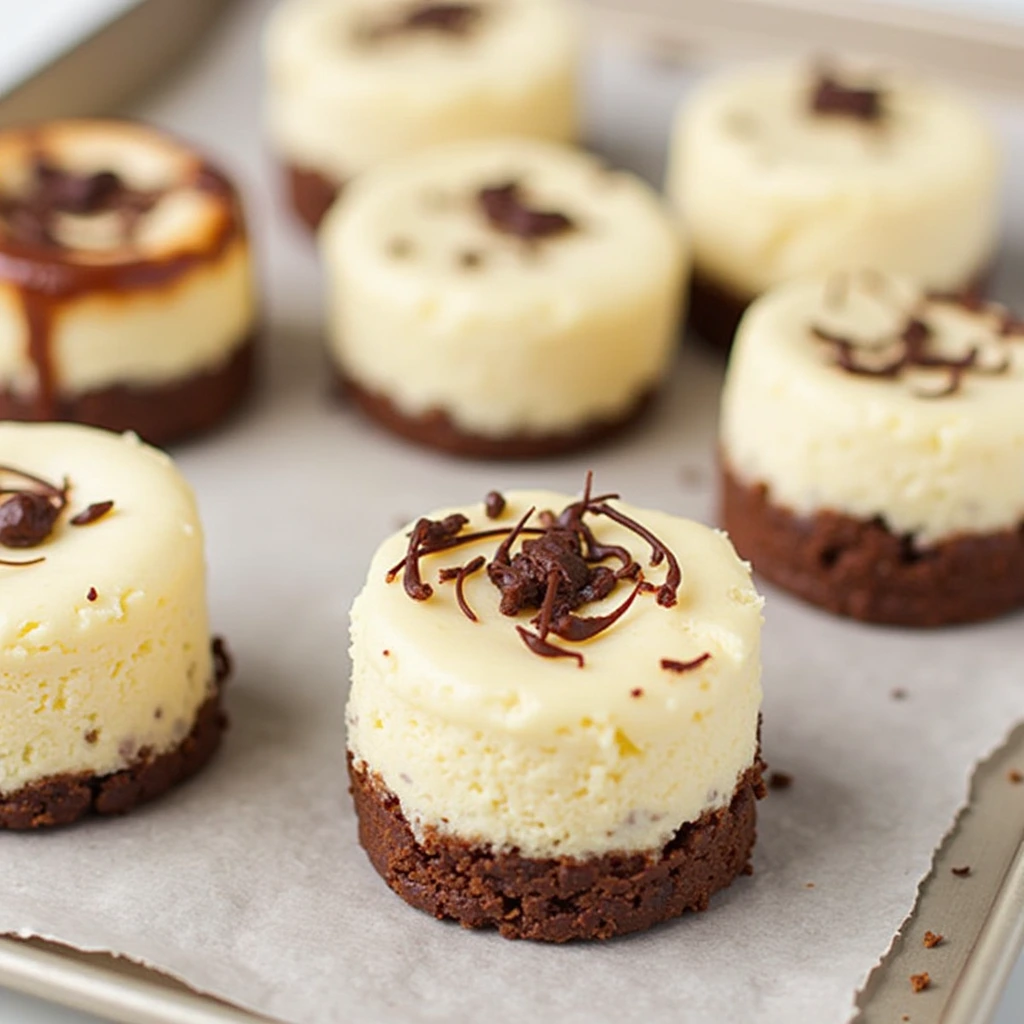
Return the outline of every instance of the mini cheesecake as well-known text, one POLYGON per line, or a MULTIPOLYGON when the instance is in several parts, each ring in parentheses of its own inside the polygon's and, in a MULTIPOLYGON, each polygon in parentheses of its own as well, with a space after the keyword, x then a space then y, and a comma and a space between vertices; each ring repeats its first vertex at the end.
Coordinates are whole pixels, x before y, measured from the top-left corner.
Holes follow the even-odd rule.
POLYGON ((291 201, 297 214, 315 228, 345 182, 384 161, 440 143, 506 134, 531 136, 564 142, 574 141, 578 131, 577 90, 580 27, 568 0, 472 0, 452 3, 427 0, 284 0, 269 21, 265 39, 268 86, 267 116, 272 145, 286 170, 291 201))
POLYGON ((910 626, 935 626, 989 618, 1024 605, 1024 324, 999 305, 924 292, 906 279, 865 272, 841 273, 785 284, 756 301, 741 322, 727 377, 722 411, 723 523, 739 550, 767 578, 829 611, 869 621, 910 626))
POLYGON ((52 122, 0 133, 0 418, 75 421, 114 430, 135 430, 151 443, 164 444, 215 426, 242 401, 250 382, 256 313, 249 249, 237 195, 225 177, 185 145, 147 126, 130 122, 83 120, 52 122))
POLYGON ((867 267, 908 276, 932 290, 955 291, 978 288, 989 270, 996 254, 1000 159, 993 133, 980 114, 956 95, 918 78, 861 66, 815 67, 809 63, 792 61, 734 69, 701 85, 679 113, 667 187, 691 234, 694 250, 691 323, 699 335, 728 347, 743 310, 756 296, 784 281, 809 274, 867 267))
POLYGON ((581 151, 534 140, 505 138, 441 147, 365 175, 325 221, 320 235, 329 291, 328 327, 335 370, 364 411, 395 432, 420 443, 467 456, 516 458, 553 454, 602 439, 636 417, 662 381, 674 352, 687 255, 677 227, 652 190, 633 175, 611 171, 581 151))
POLYGON ((352 687, 347 710, 349 766, 362 846, 387 885, 414 907, 472 928, 495 928, 504 936, 557 942, 624 935, 708 905, 711 896, 748 870, 755 837, 756 798, 763 794, 759 748, 761 599, 726 536, 696 523, 623 504, 613 495, 591 496, 589 485, 582 500, 547 492, 491 493, 484 502, 423 517, 379 547, 351 616, 352 687))
POLYGON ((119 814, 157 796, 199 770, 217 749, 225 723, 219 695, 229 667, 222 643, 211 640, 206 605, 203 536, 191 490, 166 456, 131 436, 74 425, 0 424, 0 569, 5 597, 0 635, 0 829, 28 829, 68 824, 89 814, 119 814))

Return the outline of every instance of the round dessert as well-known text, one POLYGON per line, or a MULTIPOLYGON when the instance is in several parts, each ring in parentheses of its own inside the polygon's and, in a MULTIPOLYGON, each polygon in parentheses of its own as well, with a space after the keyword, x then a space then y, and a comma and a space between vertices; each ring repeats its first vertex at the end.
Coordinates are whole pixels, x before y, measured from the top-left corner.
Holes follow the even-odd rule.
POLYGON ((759 749, 761 599, 725 535, 671 515, 631 507, 611 495, 591 495, 589 482, 582 500, 546 492, 491 493, 483 503, 422 518, 381 545, 351 616, 352 687, 347 712, 350 775, 362 845, 387 885, 414 907, 472 928, 496 928, 504 937, 554 941, 611 938, 708 906, 710 896, 750 869, 758 797, 763 795, 759 749))
POLYGON ((68 824, 89 814, 119 814, 155 797, 199 770, 217 749, 225 724, 219 692, 229 670, 222 642, 211 641, 206 608, 203 536, 191 490, 166 456, 130 436, 80 426, 0 423, 0 566, 6 598, 0 626, 0 829, 28 829, 68 824))
POLYGON ((745 306, 767 289, 798 276, 866 267, 907 276, 932 289, 955 292, 979 287, 992 265, 997 245, 1000 160, 994 135, 979 113, 956 96, 924 80, 864 66, 826 69, 792 61, 737 69, 703 84, 679 113, 667 187, 691 234, 694 251, 691 324, 705 339, 728 347, 745 306))
POLYGON ((214 426, 239 404, 250 384, 256 311, 248 246, 237 195, 225 177, 183 144, 147 126, 129 122, 83 120, 52 122, 0 133, 0 418, 75 421, 116 430, 135 430, 151 443, 163 444, 214 426))
POLYGON ((461 455, 516 458, 553 454, 601 439, 635 418, 658 387, 673 355, 686 262, 677 227, 652 190, 633 175, 610 171, 582 152, 537 140, 508 139, 464 143, 424 152, 416 160, 392 164, 360 179, 324 223, 320 236, 330 291, 329 331, 336 370, 365 412, 406 438, 461 455))
POLYGON ((787 284, 756 301, 741 323, 725 386, 721 431, 724 524, 737 547, 765 577, 829 611, 869 621, 910 626, 934 626, 991 618, 1024 603, 1024 324, 998 305, 927 293, 905 279, 865 272, 843 273, 787 284))
POLYGON ((429 0, 285 0, 270 19, 265 36, 268 71, 268 121, 272 144, 285 167, 293 209, 314 229, 343 186, 353 177, 382 162, 435 144, 498 135, 524 135, 564 142, 574 141, 578 130, 577 85, 580 31, 573 7, 565 0, 472 0, 452 3, 429 0))

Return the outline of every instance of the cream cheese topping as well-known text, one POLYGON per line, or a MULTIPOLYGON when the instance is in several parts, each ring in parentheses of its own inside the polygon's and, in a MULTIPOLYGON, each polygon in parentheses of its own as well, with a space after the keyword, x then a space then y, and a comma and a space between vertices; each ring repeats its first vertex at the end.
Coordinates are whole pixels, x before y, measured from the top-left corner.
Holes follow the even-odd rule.
POLYGON ((468 5, 479 12, 465 32, 407 31, 372 40, 372 30, 408 15, 419 5, 408 0, 286 0, 268 22, 265 39, 268 74, 268 124, 273 145, 289 164, 321 173, 340 183, 384 160, 439 143, 502 134, 529 135, 559 141, 571 141, 577 133, 577 75, 580 31, 572 6, 564 0, 476 0, 468 5))
MULTIPOLYGON (((761 696, 759 651, 762 602, 725 535, 684 519, 612 502, 657 535, 679 558, 683 580, 675 607, 661 607, 652 594, 642 594, 618 623, 588 642, 572 646, 586 657, 581 669, 570 659, 543 659, 526 648, 514 627, 527 626, 535 611, 510 618, 498 612, 499 592, 482 571, 465 581, 465 598, 479 620, 471 622, 459 608, 452 584, 438 584, 438 569, 492 556, 498 541, 477 542, 422 559, 423 578, 434 586, 428 601, 412 601, 399 580, 388 584, 386 574, 407 552, 407 530, 394 535, 375 554, 365 587, 353 606, 351 624, 353 675, 348 709, 349 747, 357 763, 378 774, 398 798, 414 829, 431 826, 459 837, 532 856, 588 856, 616 850, 658 850, 682 824, 731 801, 739 777, 755 760, 761 696), (661 658, 689 662, 707 653, 712 656, 691 671, 678 673, 661 668, 661 658)), ((559 511, 574 499, 550 492, 515 492, 498 520, 486 518, 482 503, 457 510, 471 518, 466 531, 510 527, 530 508, 559 511)), ((652 584, 663 583, 666 569, 647 566, 647 548, 633 533, 607 519, 588 520, 600 542, 625 545, 636 554, 652 584)), ((621 603, 630 586, 621 583, 619 591, 580 614, 603 615, 621 603)))
POLYGON ((129 765, 144 747, 158 754, 180 742, 191 729, 198 708, 210 694, 213 681, 205 590, 203 537, 192 492, 168 458, 131 435, 120 436, 81 426, 0 423, 0 462, 59 484, 69 481, 69 504, 48 540, 38 547, 0 550, 5 560, 45 559, 37 565, 0 568, 0 791, 9 794, 28 784, 61 773, 107 774, 129 765), (114 509, 89 526, 73 526, 69 519, 92 503, 114 501, 114 509))
POLYGON ((772 501, 805 516, 826 509, 863 519, 881 516, 893 532, 911 534, 924 546, 952 536, 1017 529, 1024 520, 1024 333, 1000 306, 968 308, 955 302, 930 299, 909 281, 868 272, 794 281, 767 294, 751 307, 738 332, 723 397, 721 439, 724 458, 741 481, 767 484, 772 501), (911 364, 889 377, 847 372, 838 365, 843 338, 852 346, 856 365, 883 371, 904 350, 900 339, 914 319, 927 329, 925 360, 938 355, 953 360, 976 355, 953 388, 952 370, 911 364))
POLYGON ((633 175, 605 170, 594 158, 569 148, 523 139, 503 139, 441 147, 381 169, 355 183, 324 223, 320 239, 330 287, 329 330, 333 354, 342 372, 366 389, 386 396, 409 416, 442 408, 461 429, 484 436, 570 431, 594 420, 622 415, 661 380, 673 352, 687 258, 677 229, 653 192, 633 175), (533 207, 569 216, 573 229, 546 238, 526 239, 495 230, 480 208, 479 191, 516 181, 533 207))
POLYGON ((816 70, 805 62, 786 61, 731 71, 701 84, 679 113, 668 180, 669 190, 692 236, 696 269, 745 299, 786 280, 807 274, 866 266, 910 276, 934 289, 963 288, 988 268, 997 245, 1000 159, 992 131, 979 114, 957 96, 909 75, 862 68, 843 77, 881 89, 882 116, 876 120, 812 113, 810 105, 816 70))

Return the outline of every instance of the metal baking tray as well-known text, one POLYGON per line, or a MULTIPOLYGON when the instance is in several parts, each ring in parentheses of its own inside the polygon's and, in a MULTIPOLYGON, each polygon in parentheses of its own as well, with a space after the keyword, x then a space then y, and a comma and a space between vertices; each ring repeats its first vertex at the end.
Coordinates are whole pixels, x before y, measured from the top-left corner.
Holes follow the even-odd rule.
MULTIPOLYGON (((1005 801, 1007 772, 1024 768, 1024 724, 975 773, 970 802, 936 854, 932 872, 922 884, 916 908, 857 998, 855 1024, 896 1022, 912 1010, 913 1024, 988 1024, 996 1011, 1003 989, 1024 942, 1024 800, 1005 801), (911 997, 906 978, 918 968, 924 931, 955 932, 959 939, 929 952, 929 965, 948 982, 911 997), (952 875, 951 867, 966 863, 974 869, 967 880, 952 875)), ((695 48, 744 53, 756 39, 758 49, 822 47, 839 37, 847 48, 880 49, 870 42, 885 39, 885 51, 926 63, 948 63, 949 47, 955 46, 959 71, 1006 89, 1024 89, 1024 23, 999 26, 944 14, 879 12, 877 3, 813 4, 786 0, 590 0, 601 19, 662 55, 685 55, 695 48)), ((38 117, 109 110, 178 60, 228 0, 145 0, 0 101, 0 124, 38 117), (97 77, 97 66, 113 72, 97 77)), ((176 980, 120 957, 79 951, 54 943, 0 936, 0 985, 84 1011, 131 1024, 208 1024, 265 1020, 193 991, 176 980)))

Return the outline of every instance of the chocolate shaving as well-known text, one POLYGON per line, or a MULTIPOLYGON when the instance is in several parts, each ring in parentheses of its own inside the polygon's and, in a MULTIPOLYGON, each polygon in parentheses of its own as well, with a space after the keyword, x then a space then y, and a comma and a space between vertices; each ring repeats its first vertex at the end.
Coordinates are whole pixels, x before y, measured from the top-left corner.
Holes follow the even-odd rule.
POLYGON ((815 83, 811 95, 811 109, 815 114, 827 116, 842 116, 868 123, 881 121, 885 114, 882 91, 878 88, 864 87, 852 87, 844 84, 831 72, 821 71, 815 83))
POLYGON ((706 652, 698 657, 689 661, 683 661, 666 658, 661 659, 660 663, 660 667, 664 670, 680 674, 685 673, 698 668, 712 658, 711 652, 706 652))
MULTIPOLYGON (((946 371, 945 385, 938 389, 916 389, 913 394, 924 399, 939 399, 958 393, 968 372, 995 375, 1006 373, 1011 365, 1008 357, 995 364, 982 362, 982 349, 976 345, 957 357, 939 355, 930 349, 934 334, 930 325, 915 313, 909 313, 897 337, 882 341, 881 345, 860 343, 815 324, 810 327, 811 336, 832 346, 837 366, 851 375, 895 379, 908 370, 921 369, 946 371), (867 356, 887 353, 891 348, 896 353, 890 360, 875 363, 866 361, 867 356)), ((963 297, 957 296, 937 300, 963 302, 963 297)))
POLYGON ((951 870, 953 875, 960 877, 967 877, 971 874, 972 868, 968 865, 958 867, 953 867, 951 870))
POLYGON ((496 519, 500 517, 506 506, 506 501, 503 495, 497 491, 491 491, 486 495, 485 502, 485 514, 490 519, 496 519))
POLYGON ((644 694, 644 690, 639 687, 635 687, 630 692, 630 696, 633 698, 641 698, 644 694))
POLYGON ((90 504, 87 508, 70 519, 70 524, 77 527, 91 525, 103 517, 113 509, 114 505, 113 501, 108 500, 101 502, 90 504))
POLYGON ((627 612, 641 591, 641 583, 638 582, 632 591, 617 609, 603 616, 585 617, 578 617, 571 614, 565 614, 551 626, 551 631, 561 638, 574 642, 583 642, 591 639, 609 628, 627 612))
MULTIPOLYGON (((618 497, 611 493, 592 498, 592 474, 588 474, 583 499, 569 504, 558 517, 549 511, 540 513, 541 528, 526 526, 537 510, 529 508, 512 527, 463 533, 469 519, 457 513, 440 520, 419 519, 410 533, 405 556, 385 576, 389 584, 403 571, 403 587, 410 598, 420 601, 429 599, 434 591, 421 574, 421 560, 424 556, 485 539, 501 538, 490 563, 479 555, 465 566, 440 569, 440 582, 455 581, 458 605, 469 620, 479 621, 463 594, 464 579, 486 566, 488 577, 500 593, 499 612, 511 618, 530 608, 538 610, 531 622, 537 633, 518 627, 529 649, 546 657, 577 657, 581 666, 583 657, 547 642, 549 633, 576 644, 590 640, 607 630, 627 612, 640 594, 654 592, 664 608, 675 604, 682 574, 674 554, 645 527, 606 503, 618 497), (604 516, 624 526, 650 545, 652 566, 667 561, 666 582, 658 588, 644 580, 638 563, 625 546, 600 543, 584 520, 585 515, 604 516), (574 614, 579 607, 608 598, 624 578, 636 581, 629 595, 610 613, 590 617, 574 614), (619 561, 618 569, 602 564, 610 558, 619 561)), ((485 501, 485 511, 490 517, 504 512, 505 500, 498 492, 490 492, 485 501)))
POLYGON ((98 597, 98 593, 95 587, 90 587, 87 593, 86 597, 89 602, 95 602, 98 597))
POLYGON ((457 603, 461 611, 473 622, 477 622, 478 618, 466 600, 464 593, 464 584, 466 579, 484 566, 486 559, 482 556, 477 556, 464 566, 448 569, 442 569, 439 577, 442 583, 454 579, 457 603))
POLYGON ((677 602, 678 590, 682 581, 681 569, 673 552, 659 539, 645 527, 621 512, 602 502, 589 508, 593 513, 609 518, 630 530, 647 542, 651 548, 650 564, 655 567, 667 560, 668 568, 665 581, 657 591, 657 603, 663 607, 673 607, 677 602))
POLYGON ((533 241, 549 238, 572 231, 575 227, 573 220, 562 212, 536 209, 528 204, 521 187, 517 182, 509 182, 501 185, 480 189, 477 198, 478 204, 492 228, 502 233, 512 235, 524 240, 533 241))
POLYGON ((555 646, 520 625, 516 627, 518 633, 526 645, 533 653, 546 658, 571 658, 575 659, 579 668, 584 667, 584 657, 580 653, 555 646))
POLYGON ((48 539, 64 506, 63 502, 56 502, 48 495, 25 491, 12 495, 0 505, 0 544, 9 548, 26 548, 37 547, 48 539))

